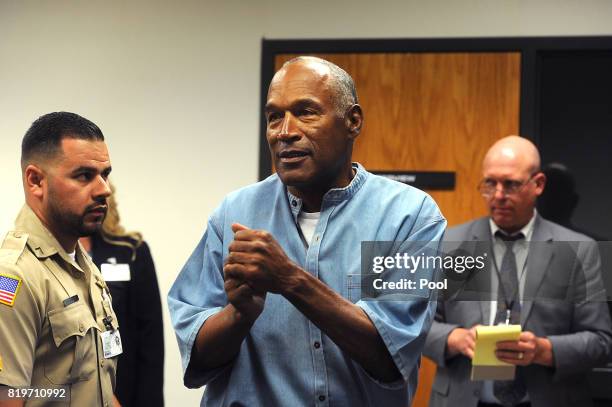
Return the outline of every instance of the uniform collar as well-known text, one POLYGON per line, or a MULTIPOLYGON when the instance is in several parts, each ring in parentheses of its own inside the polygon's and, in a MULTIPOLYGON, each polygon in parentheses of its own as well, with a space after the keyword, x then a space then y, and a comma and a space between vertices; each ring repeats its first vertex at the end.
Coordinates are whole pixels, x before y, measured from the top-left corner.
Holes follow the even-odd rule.
MULTIPOLYGON (((323 211, 324 207, 332 203, 337 203, 351 198, 361 187, 367 179, 368 173, 361 164, 354 162, 351 167, 355 169, 355 175, 347 187, 339 188, 334 188, 329 190, 324 194, 321 206, 321 211, 323 211)), ((302 200, 289 192, 286 187, 286 192, 290 205, 291 211, 296 222, 302 206, 302 200)))
POLYGON ((70 264, 83 273, 83 269, 79 266, 78 261, 84 258, 84 252, 79 242, 77 243, 76 252, 76 257, 77 261, 73 261, 58 241, 42 222, 29 206, 25 204, 18 215, 15 222, 15 227, 17 231, 28 233, 28 245, 39 259, 43 259, 57 254, 66 262, 70 264))

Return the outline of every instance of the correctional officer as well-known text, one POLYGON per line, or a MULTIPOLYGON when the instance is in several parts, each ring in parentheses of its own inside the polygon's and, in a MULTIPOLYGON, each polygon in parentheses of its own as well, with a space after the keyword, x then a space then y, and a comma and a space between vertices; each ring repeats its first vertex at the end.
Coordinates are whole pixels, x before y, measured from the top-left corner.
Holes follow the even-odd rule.
POLYGON ((0 382, 5 405, 21 405, 25 400, 15 400, 15 389, 24 387, 36 390, 24 403, 28 405, 47 405, 54 395, 61 405, 84 406, 112 406, 115 402, 113 393, 117 355, 121 353, 121 343, 116 316, 112 308, 107 286, 98 270, 78 242, 79 237, 93 234, 101 227, 107 210, 107 199, 111 193, 108 182, 111 165, 103 134, 94 123, 74 113, 58 112, 44 115, 33 123, 22 141, 21 168, 26 203, 17 217, 14 230, 7 234, 0 251, 0 355, 2 359, 0 382), (49 392, 63 386, 64 392, 49 392))

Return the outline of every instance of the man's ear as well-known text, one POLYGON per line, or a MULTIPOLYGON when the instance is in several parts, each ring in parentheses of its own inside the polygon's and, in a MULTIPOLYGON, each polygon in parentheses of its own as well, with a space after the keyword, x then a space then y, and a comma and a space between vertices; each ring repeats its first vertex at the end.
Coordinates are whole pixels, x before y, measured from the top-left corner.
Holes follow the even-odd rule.
POLYGON ((546 185, 546 180, 547 182, 546 175, 542 172, 540 172, 534 176, 534 181, 536 185, 536 195, 539 196, 542 194, 546 185))
POLYGON ((350 137, 354 140, 360 133, 363 123, 363 113, 361 108, 359 104, 353 104, 348 110, 345 119, 347 128, 349 131, 350 137))
POLYGON ((44 194, 44 187, 47 181, 47 177, 44 170, 38 166, 34 164, 28 164, 24 171, 24 186, 27 192, 34 196, 38 198, 42 198, 44 194))

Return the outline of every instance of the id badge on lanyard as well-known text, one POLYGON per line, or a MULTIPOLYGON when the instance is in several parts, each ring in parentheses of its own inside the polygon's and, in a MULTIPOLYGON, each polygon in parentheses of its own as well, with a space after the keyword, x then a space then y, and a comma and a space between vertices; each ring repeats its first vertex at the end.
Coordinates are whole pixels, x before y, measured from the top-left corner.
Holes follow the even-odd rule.
POLYGON ((112 323, 113 317, 111 311, 112 309, 111 300, 106 286, 102 288, 103 306, 106 316, 103 320, 106 330, 101 333, 103 352, 104 358, 108 359, 120 355, 122 352, 122 344, 119 329, 113 327, 112 323))

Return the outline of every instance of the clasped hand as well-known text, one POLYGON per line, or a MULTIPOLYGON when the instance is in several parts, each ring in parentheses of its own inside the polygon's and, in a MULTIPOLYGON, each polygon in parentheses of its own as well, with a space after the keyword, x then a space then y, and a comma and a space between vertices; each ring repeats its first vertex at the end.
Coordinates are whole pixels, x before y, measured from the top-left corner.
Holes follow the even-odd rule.
POLYGON ((249 320, 254 321, 263 310, 266 292, 282 293, 292 285, 299 267, 289 259, 282 248, 269 232, 260 230, 254 230, 235 222, 231 227, 234 234, 234 240, 229 247, 229 253, 223 268, 225 277, 225 289, 230 303, 244 316, 249 320))

